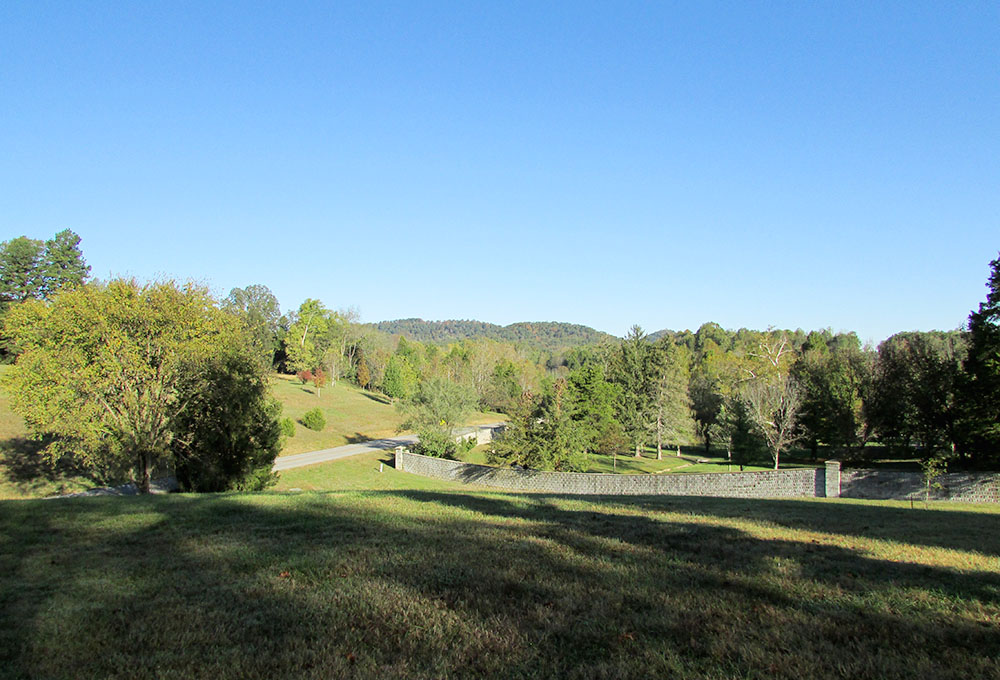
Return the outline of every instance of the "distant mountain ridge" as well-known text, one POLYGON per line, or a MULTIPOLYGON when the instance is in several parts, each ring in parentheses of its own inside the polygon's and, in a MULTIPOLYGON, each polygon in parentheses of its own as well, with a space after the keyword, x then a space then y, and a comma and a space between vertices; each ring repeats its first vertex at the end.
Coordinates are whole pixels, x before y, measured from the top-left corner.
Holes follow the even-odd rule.
POLYGON ((372 324, 378 330, 386 333, 402 335, 409 339, 427 343, 444 344, 470 338, 486 338, 507 342, 523 343, 550 349, 564 348, 597 343, 607 340, 615 340, 614 336, 583 325, 560 322, 519 322, 505 326, 474 320, 459 320, 427 321, 417 318, 383 321, 372 324))

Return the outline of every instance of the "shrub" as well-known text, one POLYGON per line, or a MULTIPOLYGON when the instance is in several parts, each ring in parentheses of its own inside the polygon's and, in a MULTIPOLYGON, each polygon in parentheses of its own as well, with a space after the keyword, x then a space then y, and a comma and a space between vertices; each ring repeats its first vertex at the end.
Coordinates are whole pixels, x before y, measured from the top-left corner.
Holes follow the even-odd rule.
POLYGON ((321 410, 317 407, 310 410, 304 414, 301 422, 306 427, 315 431, 320 431, 326 426, 326 420, 321 410))
POLYGON ((297 371, 296 375, 304 385, 309 382, 313 379, 313 374, 308 370, 302 370, 298 372, 297 371))
POLYGON ((293 420, 289 417, 285 417, 280 420, 280 426, 282 434, 287 437, 295 437, 295 425, 293 420))
POLYGON ((422 455, 433 457, 454 459, 456 456, 457 446, 453 436, 436 428, 424 428, 417 431, 419 442, 413 446, 415 452, 422 455))

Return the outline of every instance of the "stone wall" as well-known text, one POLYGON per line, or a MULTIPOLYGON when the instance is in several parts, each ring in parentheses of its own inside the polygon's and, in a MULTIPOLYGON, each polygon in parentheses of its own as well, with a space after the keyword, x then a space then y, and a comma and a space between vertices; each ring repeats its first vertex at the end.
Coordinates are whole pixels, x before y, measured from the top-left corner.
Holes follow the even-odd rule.
POLYGON ((565 473, 499 468, 429 457, 398 450, 396 456, 396 468, 410 473, 446 480, 511 490, 594 495, 688 495, 757 498, 798 496, 811 497, 822 495, 825 478, 825 470, 807 469, 795 469, 735 474, 689 474, 631 475, 584 473, 565 473))
MULTIPOLYGON (((925 491, 925 482, 921 473, 883 470, 841 470, 839 461, 830 461, 821 469, 808 468, 758 472, 729 473, 628 475, 589 473, 564 473, 492 467, 413 454, 400 447, 396 452, 396 468, 414 474, 445 480, 510 490, 589 495, 680 495, 752 498, 804 497, 836 497, 870 499, 923 500, 925 491)), ((970 502, 1000 502, 1000 473, 947 473, 934 480, 942 487, 932 489, 931 499, 970 502)))
MULTIPOLYGON (((903 471, 860 469, 858 470, 842 470, 840 496, 847 498, 914 500, 925 500, 926 482, 921 473, 903 471)), ((1000 502, 1000 473, 945 473, 934 479, 931 487, 929 499, 967 502, 1000 502)))

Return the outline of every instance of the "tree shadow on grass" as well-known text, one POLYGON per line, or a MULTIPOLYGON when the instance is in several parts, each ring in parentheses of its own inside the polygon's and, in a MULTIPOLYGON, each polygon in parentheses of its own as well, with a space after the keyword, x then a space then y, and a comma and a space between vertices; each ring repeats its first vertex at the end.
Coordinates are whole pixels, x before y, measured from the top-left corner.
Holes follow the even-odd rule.
POLYGON ((0 677, 488 677, 736 677, 995 678, 1000 644, 995 626, 976 622, 998 613, 998 574, 888 563, 839 546, 822 545, 807 553, 799 540, 762 540, 733 527, 663 519, 655 510, 683 510, 679 499, 643 505, 552 496, 415 492, 87 499, 0 504, 0 677))
POLYGON ((378 403, 389 405, 393 403, 391 399, 385 396, 377 394, 362 390, 359 390, 359 394, 369 399, 378 403))
POLYGON ((102 481, 96 478, 91 471, 66 457, 53 463, 43 451, 47 442, 18 437, 0 441, 0 477, 5 478, 20 488, 26 491, 52 486, 54 489, 59 486, 76 487, 85 483, 98 484, 102 481))

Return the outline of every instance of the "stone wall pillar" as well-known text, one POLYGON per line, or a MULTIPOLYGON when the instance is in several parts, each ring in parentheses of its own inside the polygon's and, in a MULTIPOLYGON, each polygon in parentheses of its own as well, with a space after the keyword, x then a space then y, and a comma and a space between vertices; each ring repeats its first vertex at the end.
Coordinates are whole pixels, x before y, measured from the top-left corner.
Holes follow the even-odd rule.
POLYGON ((839 498, 841 485, 841 465, 840 461, 834 460, 827 460, 825 466, 825 496, 829 498, 839 498))
POLYGON ((398 471, 404 471, 404 456, 405 448, 402 446, 397 446, 395 449, 395 469, 398 471))

